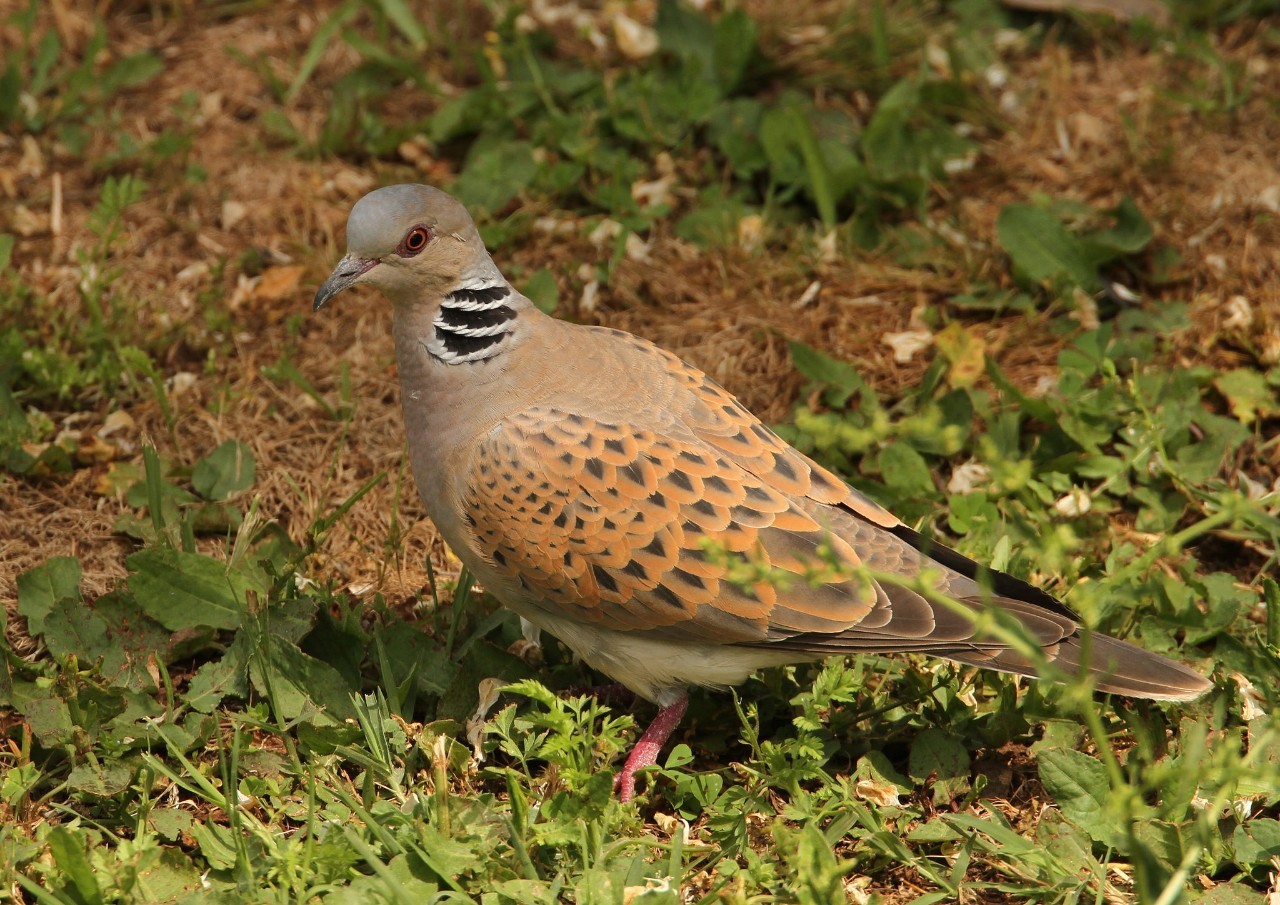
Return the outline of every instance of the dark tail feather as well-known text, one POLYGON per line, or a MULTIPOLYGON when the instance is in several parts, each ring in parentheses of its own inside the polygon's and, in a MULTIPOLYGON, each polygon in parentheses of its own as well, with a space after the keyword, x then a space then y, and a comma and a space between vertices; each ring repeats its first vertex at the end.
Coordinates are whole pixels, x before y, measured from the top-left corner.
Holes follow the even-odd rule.
MULTIPOLYGON (((1213 687, 1211 682, 1184 665, 1126 642, 1095 633, 1088 636, 1087 643, 1080 632, 1046 648, 1046 655, 1066 675, 1089 675, 1095 679, 1095 687, 1099 691, 1146 699, 1184 701, 1198 698, 1213 687), (1086 647, 1089 659, 1084 663, 1086 647)), ((1034 677, 1035 669, 1023 656, 1012 650, 977 646, 973 651, 950 650, 939 655, 970 665, 1034 677)))

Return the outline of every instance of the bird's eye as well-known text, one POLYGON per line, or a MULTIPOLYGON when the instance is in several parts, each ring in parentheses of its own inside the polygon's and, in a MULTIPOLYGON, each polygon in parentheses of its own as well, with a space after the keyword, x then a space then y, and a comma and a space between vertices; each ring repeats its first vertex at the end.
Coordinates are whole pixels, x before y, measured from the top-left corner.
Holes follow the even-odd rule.
POLYGON ((431 238, 430 230, 424 226, 416 226, 405 234, 397 250, 397 254, 402 257, 411 257, 419 253, 429 242, 431 238))

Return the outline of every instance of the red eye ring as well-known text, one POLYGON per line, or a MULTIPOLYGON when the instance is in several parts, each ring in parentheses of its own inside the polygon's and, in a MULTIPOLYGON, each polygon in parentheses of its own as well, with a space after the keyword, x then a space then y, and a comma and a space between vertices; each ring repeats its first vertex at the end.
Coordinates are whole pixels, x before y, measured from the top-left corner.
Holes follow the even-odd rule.
POLYGON ((431 232, 429 228, 420 225, 412 228, 405 235, 397 249, 397 254, 405 258, 414 256, 423 250, 431 240, 431 232))

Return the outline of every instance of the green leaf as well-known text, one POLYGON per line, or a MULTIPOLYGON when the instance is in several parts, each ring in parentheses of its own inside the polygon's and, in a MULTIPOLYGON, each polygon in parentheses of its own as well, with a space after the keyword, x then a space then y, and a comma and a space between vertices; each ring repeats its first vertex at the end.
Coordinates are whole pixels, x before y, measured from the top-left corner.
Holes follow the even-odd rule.
POLYGON ((796 901, 805 905, 823 905, 847 899, 842 877, 856 866, 856 862, 838 860, 831 844, 814 821, 807 822, 799 830, 791 831, 779 818, 773 825, 774 838, 778 841, 780 852, 787 859, 790 877, 794 878, 796 901))
POLYGON ((495 212, 504 207, 533 181, 538 168, 533 155, 533 146, 526 141, 506 140, 486 141, 483 137, 472 146, 461 174, 452 187, 452 193, 468 207, 475 207, 490 212, 495 212))
POLYGON ((1235 853, 1235 861, 1246 870, 1257 864, 1269 864, 1272 858, 1280 856, 1280 821, 1268 818, 1258 818, 1236 828, 1232 838, 1232 843, 1235 853))
POLYGON ((832 173, 819 147, 818 140, 804 110, 798 104, 788 107, 789 127, 803 157, 809 192, 815 203, 824 227, 829 230, 836 225, 836 197, 832 187, 832 173))
POLYGON ((959 321, 955 321, 934 335, 934 341, 938 350, 949 363, 948 381, 952 387, 961 388, 972 386, 984 373, 986 357, 986 343, 976 330, 966 329, 959 321))
POLYGON ((706 125, 708 142, 722 153, 738 179, 747 179, 767 166, 768 162, 760 142, 759 133, 764 107, 760 101, 753 98, 737 98, 717 105, 710 111, 706 125))
POLYGON ((723 14, 714 25, 714 58, 715 80, 722 94, 726 96, 734 92, 740 84, 757 47, 757 36, 755 22, 740 8, 735 8, 723 14))
POLYGON ((109 640, 106 621, 77 597, 62 597, 54 605, 44 622, 43 636, 50 653, 59 658, 73 655, 84 661, 92 662, 105 655, 113 646, 109 640))
POLYGON ((709 20, 690 6, 680 0, 660 0, 655 25, 661 49, 676 56, 687 65, 697 66, 697 75, 709 80, 715 77, 714 56, 716 45, 716 34, 709 20))
POLYGON ((240 441, 228 440, 218 446, 214 451, 197 462, 192 473, 192 485, 201 496, 208 500, 225 500, 235 493, 249 488, 255 480, 255 461, 251 449, 240 441))
POLYGON ((350 697, 353 690, 335 668, 304 653, 294 644, 271 635, 267 641, 265 657, 251 657, 249 674, 255 689, 267 696, 282 718, 289 721, 307 717, 313 722, 324 713, 320 722, 341 722, 356 715, 350 697))
POLYGON ((1082 244, 1053 214, 1042 208, 1024 204, 1010 204, 1001 211, 997 220, 997 238, 1012 260, 1015 271, 1028 281, 1037 283, 1065 281, 1086 289, 1094 289, 1098 284, 1096 269, 1089 260, 1082 244))
POLYGON ((48 838, 51 853, 58 868, 69 884, 61 889, 75 905, 96 905, 105 901, 95 878, 95 872, 85 852, 82 840, 86 837, 74 833, 65 827, 58 826, 50 830, 48 838))
POLYGON ((1051 810, 1045 810, 1036 826, 1034 836, 1036 842, 1054 855, 1071 874, 1082 876, 1097 863, 1092 855, 1092 843, 1083 831, 1060 814, 1051 810))
POLYGON ((860 145, 870 171, 881 182, 921 176, 920 156, 927 138, 920 130, 911 127, 921 104, 921 90, 919 80, 913 77, 900 80, 884 93, 860 138, 860 145))
POLYGON ((111 797, 124 792, 132 782, 136 771, 124 761, 103 761, 97 764, 85 763, 77 764, 70 772, 66 781, 71 788, 77 791, 100 797, 111 797))
POLYGON ((4 274, 3 273, 10 263, 12 251, 15 241, 14 237, 9 234, 0 234, 0 274, 4 274))
POLYGON ((184 701, 193 710, 204 713, 213 713, 226 696, 246 697, 248 692, 247 642, 241 633, 231 645, 221 659, 203 664, 195 673, 190 682, 184 701))
POLYGON ((457 666, 441 648, 439 639, 434 639, 416 627, 404 621, 397 621, 379 630, 388 666, 400 680, 412 673, 419 688, 428 694, 439 695, 447 689, 457 671, 457 666))
POLYGON ((676 222, 675 231, 679 237, 696 244, 709 247, 730 247, 737 244, 738 223, 753 211, 734 195, 726 195, 717 185, 699 193, 699 202, 676 222))
POLYGON ((788 345, 793 363, 798 371, 810 380, 834 387, 849 395, 863 390, 866 385, 858 372, 853 366, 826 355, 799 341, 789 341, 788 345))
POLYGON ((128 580, 128 586, 143 611, 173 632, 199 626, 226 629, 239 628, 243 623, 249 594, 253 593, 265 598, 267 590, 257 577, 201 554, 151 548, 128 557, 127 566, 133 573, 128 580))
POLYGON ((59 600, 66 599, 77 601, 81 600, 79 586, 82 575, 79 560, 73 557, 52 557, 43 564, 24 573, 18 577, 18 612, 27 618, 31 634, 41 634, 44 630, 44 620, 59 600))
POLYGON ((929 467, 921 454, 902 441, 891 441, 877 455, 877 465, 885 485, 900 498, 929 497, 938 495, 929 467))
POLYGON ((1276 389, 1268 385, 1266 377, 1259 371, 1241 368, 1226 372, 1213 381, 1214 385, 1227 400, 1233 415, 1244 423, 1251 423, 1261 417, 1270 417, 1280 413, 1280 403, 1277 399, 1276 389))
POLYGON ((244 845, 232 829, 210 821, 201 821, 191 825, 190 832, 198 847, 201 855, 212 868, 219 870, 229 870, 238 863, 238 846, 244 845))
POLYGON ((1106 263, 1119 257, 1135 254, 1143 250, 1153 240, 1152 226, 1132 199, 1126 195, 1117 206, 1107 212, 1114 220, 1114 226, 1088 234, 1084 239, 1096 264, 1106 263))
POLYGON ((549 268, 543 267, 530 276, 524 283, 523 294, 531 300, 539 310, 549 314, 555 311, 559 303, 559 291, 555 276, 549 268))
POLYGON ((970 759, 968 752, 958 738, 942 730, 932 728, 923 730, 912 742, 907 768, 913 780, 920 782, 934 780, 932 791, 934 802, 939 803, 949 802, 969 791, 970 759))
POLYGON ((16 686, 13 705, 25 718, 37 740, 46 747, 55 749, 70 744, 77 728, 73 722, 67 702, 47 688, 39 688, 31 695, 21 694, 16 686))
POLYGON ((1219 883, 1213 888, 1194 898, 1195 905, 1264 905, 1266 900, 1259 897, 1263 895, 1249 877, 1237 877, 1225 883, 1219 883))
POLYGON ((1105 765, 1097 759, 1072 749, 1059 747, 1042 750, 1037 757, 1041 781, 1064 815, 1087 833, 1093 840, 1121 849, 1126 843, 1125 829, 1116 820, 1109 809, 1111 790, 1105 765))
POLYGON ((161 58, 149 52, 143 51, 122 58, 108 69, 99 82, 98 88, 106 95, 114 94, 122 89, 137 86, 149 81, 164 71, 164 63, 161 58))
POLYGON ((377 0, 378 5, 386 16, 412 45, 415 50, 421 51, 426 47, 427 43, 426 35, 416 17, 408 5, 402 0, 377 0))
POLYGON ((189 831, 193 822, 193 816, 191 812, 180 808, 167 808, 162 807, 153 809, 147 813, 147 820, 156 833, 166 840, 173 842, 179 841, 183 832, 189 831))

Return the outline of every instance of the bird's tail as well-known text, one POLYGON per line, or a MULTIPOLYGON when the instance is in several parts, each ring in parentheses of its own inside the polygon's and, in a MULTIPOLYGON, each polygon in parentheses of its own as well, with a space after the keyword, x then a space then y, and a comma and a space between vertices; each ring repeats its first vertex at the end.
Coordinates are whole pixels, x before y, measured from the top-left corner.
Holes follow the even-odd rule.
MULTIPOLYGON (((1210 681, 1184 665, 1126 642, 1102 634, 1077 632, 1044 649, 1053 666, 1068 676, 1087 676, 1093 679, 1098 691, 1154 700, 1188 701, 1198 698, 1213 687, 1210 681)), ((946 652, 943 656, 967 664, 1027 676, 1037 676, 1036 666, 1025 657, 1010 648, 984 648, 977 644, 972 650, 946 652)))

